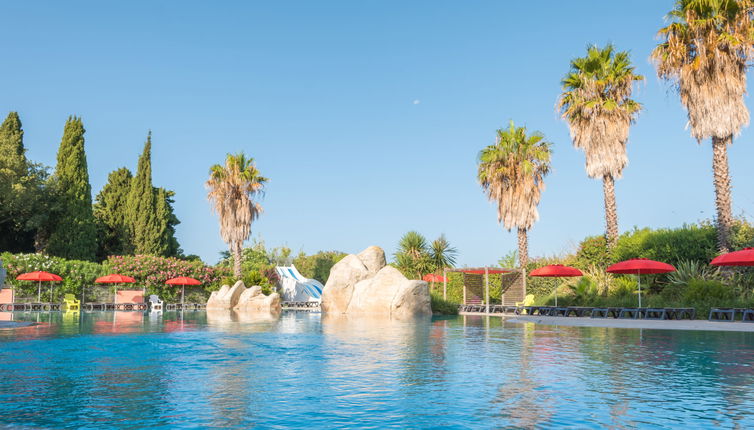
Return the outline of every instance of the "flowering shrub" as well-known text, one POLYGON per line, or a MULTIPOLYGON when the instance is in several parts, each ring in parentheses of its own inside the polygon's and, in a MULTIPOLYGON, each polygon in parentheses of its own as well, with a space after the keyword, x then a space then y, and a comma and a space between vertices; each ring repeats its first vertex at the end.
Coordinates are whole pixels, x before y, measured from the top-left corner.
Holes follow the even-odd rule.
MULTIPOLYGON (((54 257, 42 254, 20 254, 2 253, 0 257, 7 272, 6 283, 15 286, 17 297, 36 297, 38 285, 36 282, 24 281, 18 281, 14 279, 20 274, 35 271, 44 271, 56 274, 62 277, 64 281, 54 283, 55 296, 56 300, 61 298, 63 294, 68 293, 80 295, 83 286, 91 286, 96 278, 105 274, 105 270, 102 265, 86 261, 68 260, 58 257, 54 257)), ((42 287, 43 293, 43 300, 49 300, 49 293, 50 283, 44 282, 42 287)))
POLYGON ((147 255, 137 255, 135 256, 111 256, 103 264, 111 272, 134 277, 137 285, 146 287, 149 293, 160 295, 164 299, 174 299, 180 295, 180 286, 170 286, 165 284, 166 280, 181 276, 192 277, 202 282, 202 290, 211 291, 218 288, 223 277, 229 275, 229 268, 205 266, 201 261, 191 261, 147 255))
MULTIPOLYGON (((115 286, 108 284, 94 287, 95 278, 111 273, 117 273, 134 277, 137 283, 121 288, 146 289, 148 294, 157 294, 164 300, 173 301, 180 298, 181 286, 172 286, 164 284, 167 279, 182 276, 192 277, 203 283, 195 287, 186 287, 186 296, 208 296, 208 292, 219 288, 222 277, 229 275, 230 269, 206 266, 200 261, 189 261, 145 255, 129 256, 111 256, 103 264, 59 258, 41 254, 21 254, 1 253, 0 257, 7 272, 6 284, 15 286, 17 297, 36 299, 38 282, 16 281, 16 277, 23 273, 35 271, 44 271, 56 274, 62 277, 64 281, 53 283, 55 300, 59 301, 66 292, 80 297, 83 287, 87 290, 87 298, 97 294, 108 298, 115 286)), ((42 300, 50 300, 50 283, 42 282, 42 300)))

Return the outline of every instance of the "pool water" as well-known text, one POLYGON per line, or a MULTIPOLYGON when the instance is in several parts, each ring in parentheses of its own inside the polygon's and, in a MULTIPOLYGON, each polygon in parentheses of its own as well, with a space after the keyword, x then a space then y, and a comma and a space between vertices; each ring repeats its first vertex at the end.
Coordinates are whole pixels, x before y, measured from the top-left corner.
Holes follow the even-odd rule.
POLYGON ((0 427, 77 428, 209 427, 314 428, 498 428, 502 427, 643 428, 689 427, 693 428, 748 427, 754 424, 754 333, 645 330, 545 326, 507 323, 498 317, 459 317, 403 322, 375 319, 329 319, 313 313, 284 313, 279 320, 256 320, 223 312, 152 313, 104 312, 100 313, 16 313, 13 319, 39 322, 36 326, 0 330, 0 427))

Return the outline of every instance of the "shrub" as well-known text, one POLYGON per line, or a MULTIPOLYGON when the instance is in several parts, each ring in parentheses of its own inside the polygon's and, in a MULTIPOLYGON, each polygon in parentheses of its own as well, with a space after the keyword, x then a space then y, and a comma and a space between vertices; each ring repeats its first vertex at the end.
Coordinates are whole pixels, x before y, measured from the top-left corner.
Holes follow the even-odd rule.
MULTIPOLYGON (((72 260, 40 254, 20 254, 2 253, 1 258, 7 271, 6 283, 14 286, 18 297, 36 298, 38 283, 26 281, 15 281, 16 277, 23 273, 35 271, 47 271, 61 276, 64 281, 54 283, 54 295, 57 300, 64 294, 71 293, 80 296, 83 287, 91 285, 97 277, 104 275, 105 271, 102 265, 86 261, 72 260)), ((42 283, 42 300, 51 300, 49 291, 50 283, 42 283)))
POLYGON ((441 294, 438 294, 434 292, 430 293, 431 302, 431 306, 433 313, 445 315, 458 315, 458 310, 459 304, 443 299, 441 294))

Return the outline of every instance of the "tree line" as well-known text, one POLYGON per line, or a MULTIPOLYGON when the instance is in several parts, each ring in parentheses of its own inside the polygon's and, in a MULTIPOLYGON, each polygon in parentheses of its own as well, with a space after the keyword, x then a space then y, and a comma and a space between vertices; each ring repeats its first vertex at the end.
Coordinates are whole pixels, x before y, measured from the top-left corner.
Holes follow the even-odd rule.
MULTIPOLYGON (((749 120, 749 113, 743 98, 746 92, 746 72, 754 55, 754 0, 678 0, 668 15, 669 24, 658 31, 659 43, 650 54, 658 75, 676 90, 687 113, 691 134, 698 142, 710 138, 713 150, 712 166, 716 213, 717 246, 719 253, 732 250, 734 222, 731 206, 731 182, 728 164, 727 148, 749 120)), ((643 106, 632 98, 633 83, 644 80, 644 76, 636 74, 628 53, 609 44, 603 47, 589 46, 585 56, 572 59, 569 70, 561 82, 562 90, 557 102, 557 109, 569 128, 574 147, 585 152, 587 176, 603 181, 606 247, 615 248, 619 235, 615 185, 628 161, 626 150, 630 128, 643 106)), ((518 229, 518 253, 521 266, 526 268, 528 257, 528 231, 538 219, 537 207, 544 187, 544 178, 550 172, 551 145, 540 132, 529 133, 525 127, 518 127, 511 121, 508 128, 497 130, 495 143, 484 148, 479 154, 477 177, 488 198, 498 205, 498 220, 509 230, 518 229)))
POLYGON ((38 252, 69 259, 93 261, 102 261, 111 255, 146 254, 169 257, 183 255, 175 234, 175 226, 180 223, 173 210, 174 191, 152 185, 151 131, 148 135, 134 176, 128 168, 122 167, 110 173, 106 184, 93 201, 85 148, 85 129, 81 117, 70 116, 65 123, 54 169, 27 159, 23 138, 24 132, 18 112, 10 112, 0 127, 0 249, 11 252, 38 252))

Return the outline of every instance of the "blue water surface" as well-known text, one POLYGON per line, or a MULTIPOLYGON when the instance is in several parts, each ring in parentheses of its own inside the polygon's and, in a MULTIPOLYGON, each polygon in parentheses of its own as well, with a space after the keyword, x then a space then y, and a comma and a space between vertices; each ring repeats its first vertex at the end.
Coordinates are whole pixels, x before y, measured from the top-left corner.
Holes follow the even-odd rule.
POLYGON ((279 320, 259 320, 226 312, 198 312, 153 314, 133 312, 87 313, 16 313, 13 319, 40 322, 30 327, 0 330, 0 426, 19 428, 226 428, 500 428, 504 427, 637 428, 730 428, 754 426, 754 333, 677 331, 563 327, 507 323, 498 317, 452 317, 403 322, 369 318, 329 319, 314 313, 284 313, 279 320))

